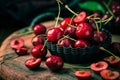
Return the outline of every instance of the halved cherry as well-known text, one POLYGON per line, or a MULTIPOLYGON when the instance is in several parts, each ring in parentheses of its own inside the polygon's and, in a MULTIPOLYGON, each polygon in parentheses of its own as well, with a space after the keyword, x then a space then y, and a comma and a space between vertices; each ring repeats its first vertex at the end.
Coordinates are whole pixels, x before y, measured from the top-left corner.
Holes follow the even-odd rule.
POLYGON ((101 71, 100 74, 103 79, 108 80, 115 80, 120 76, 119 72, 115 71, 107 70, 108 69, 101 71))
POLYGON ((86 16, 87 16, 85 11, 81 12, 72 20, 76 23, 84 22, 86 20, 86 16))
POLYGON ((90 66, 91 69, 96 72, 99 72, 103 70, 108 68, 108 63, 104 61, 100 61, 96 63, 92 63, 90 66))
POLYGON ((33 69, 39 67, 41 62, 41 58, 31 58, 25 61, 25 66, 31 69, 33 69))
POLYGON ((111 66, 114 66, 120 61, 113 56, 107 56, 109 57, 105 57, 104 60, 108 62, 111 66))
POLYGON ((89 80, 92 75, 90 71, 86 70, 78 70, 80 71, 75 71, 74 75, 80 80, 89 80))
POLYGON ((19 38, 11 40, 10 45, 11 48, 15 49, 15 50, 20 48, 24 46, 24 40, 22 38, 19 38))

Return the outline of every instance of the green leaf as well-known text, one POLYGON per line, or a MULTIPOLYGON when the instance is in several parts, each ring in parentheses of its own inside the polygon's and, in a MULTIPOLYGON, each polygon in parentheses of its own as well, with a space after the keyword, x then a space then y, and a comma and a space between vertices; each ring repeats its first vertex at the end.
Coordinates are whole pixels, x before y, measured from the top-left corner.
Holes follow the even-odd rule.
POLYGON ((105 10, 102 5, 98 2, 94 1, 86 1, 82 3, 78 3, 78 6, 79 4, 80 8, 87 9, 91 11, 100 10, 103 14, 105 11, 105 10))

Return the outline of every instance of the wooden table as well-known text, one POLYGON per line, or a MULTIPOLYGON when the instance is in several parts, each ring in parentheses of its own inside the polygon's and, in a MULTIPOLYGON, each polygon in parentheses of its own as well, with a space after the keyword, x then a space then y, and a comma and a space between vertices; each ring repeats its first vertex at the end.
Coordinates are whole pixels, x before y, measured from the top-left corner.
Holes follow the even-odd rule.
MULTIPOLYGON (((0 69, 0 76, 6 80, 77 80, 77 79, 74 75, 74 71, 76 70, 66 66, 64 66, 62 70, 58 72, 53 72, 48 69, 44 62, 44 60, 41 64, 39 68, 35 70, 31 70, 27 68, 24 64, 24 63, 28 58, 32 57, 31 55, 27 55, 18 57, 15 56, 17 56, 14 51, 10 48, 9 43, 12 39, 17 38, 19 34, 23 31, 25 30, 23 29, 18 31, 17 31, 12 34, 7 38, 6 38, 2 44, 1 48, 0 49, 0 56, 4 55, 4 57, 4 58, 8 59, 2 63, 1 62, 0 69)), ((31 34, 29 35, 25 35, 20 37, 23 38, 25 41, 25 46, 29 48, 30 49, 32 47, 31 40, 34 35, 35 34, 31 34)), ((102 80, 102 78, 97 74, 92 71, 91 71, 93 75, 94 76, 90 79, 93 80, 102 80)), ((117 35, 113 35, 112 41, 115 42, 120 42, 120 38, 119 34, 117 37, 117 35)), ((51 21, 43 23, 45 26, 51 27, 54 26, 54 21, 51 21)), ((2 56, 1 60, 2 62, 3 58, 2 56)), ((48 55, 50 55, 49 52, 48 55)))

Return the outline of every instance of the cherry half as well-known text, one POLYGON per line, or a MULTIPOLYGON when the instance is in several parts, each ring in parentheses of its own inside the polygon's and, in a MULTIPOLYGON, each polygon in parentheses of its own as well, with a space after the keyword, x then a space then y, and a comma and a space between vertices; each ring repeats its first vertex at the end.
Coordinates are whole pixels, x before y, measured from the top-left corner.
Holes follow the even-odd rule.
POLYGON ((10 45, 11 48, 15 49, 15 50, 20 48, 24 46, 24 40, 21 38, 16 38, 18 39, 11 40, 10 45))
POLYGON ((80 71, 75 71, 74 75, 80 80, 89 80, 92 75, 90 71, 86 70, 78 70, 80 71))
POLYGON ((108 63, 104 61, 100 61, 96 63, 92 63, 90 66, 91 69, 96 72, 99 72, 103 70, 108 68, 108 63))
POLYGON ((40 66, 41 62, 41 58, 31 58, 25 61, 25 65, 27 68, 34 69, 40 66))
POLYGON ((120 76, 119 72, 115 71, 113 71, 105 69, 106 70, 101 71, 100 74, 103 79, 108 80, 115 80, 120 76))

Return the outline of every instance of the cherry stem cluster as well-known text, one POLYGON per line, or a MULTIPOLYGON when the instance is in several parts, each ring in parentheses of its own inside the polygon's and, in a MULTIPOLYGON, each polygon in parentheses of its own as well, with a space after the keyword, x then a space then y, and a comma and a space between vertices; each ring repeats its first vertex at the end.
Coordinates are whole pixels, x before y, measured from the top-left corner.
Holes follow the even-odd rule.
POLYGON ((98 49, 105 51, 113 56, 120 61, 120 57, 119 57, 115 55, 113 55, 115 54, 111 52, 103 47, 101 47, 98 49))

